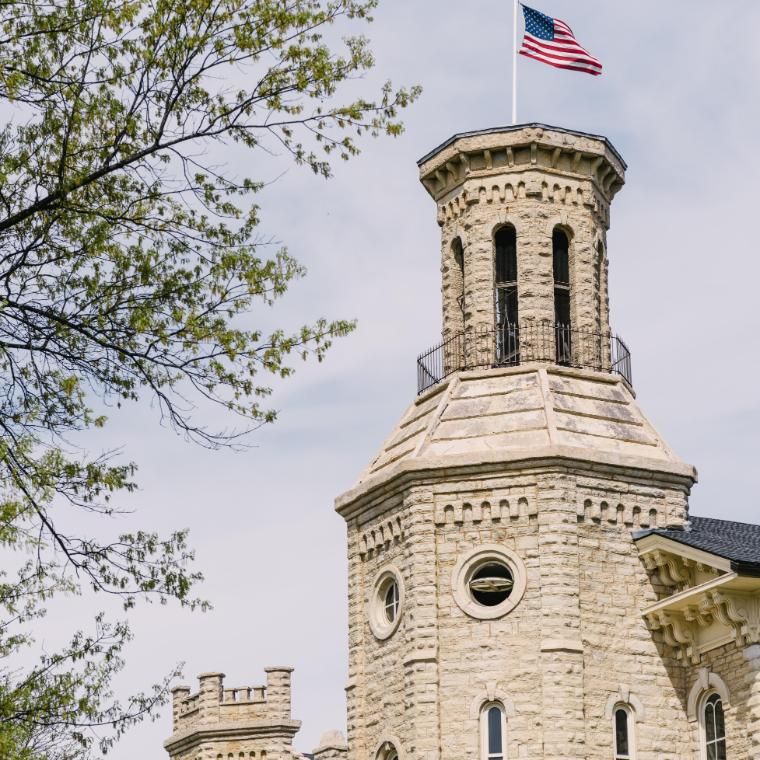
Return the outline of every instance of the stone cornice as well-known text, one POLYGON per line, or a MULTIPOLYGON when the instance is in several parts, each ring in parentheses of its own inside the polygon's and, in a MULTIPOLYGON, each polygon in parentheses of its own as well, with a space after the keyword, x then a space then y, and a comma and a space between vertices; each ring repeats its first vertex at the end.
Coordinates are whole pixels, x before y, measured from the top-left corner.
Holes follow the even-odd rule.
POLYGON ((457 222, 472 208, 482 203, 488 204, 507 205, 532 199, 566 208, 581 206, 588 209, 597 223, 608 230, 610 225, 610 202, 612 198, 610 187, 599 183, 596 178, 584 178, 573 174, 556 171, 547 172, 546 167, 527 166, 511 169, 508 174, 501 170, 484 173, 476 173, 453 185, 451 191, 438 199, 438 225, 443 226, 449 222, 457 222), (584 180, 591 180, 592 188, 584 180))
POLYGON ((196 724, 184 731, 176 733, 164 742, 164 747, 170 754, 186 751, 204 742, 237 740, 242 741, 263 737, 286 737, 292 740, 301 726, 301 721, 293 720, 258 720, 244 722, 234 721, 215 723, 205 726, 196 724))
MULTIPOLYGON (((530 170, 538 170, 545 176, 555 176, 560 180, 591 181, 608 204, 625 182, 625 163, 606 138, 537 124, 507 128, 501 128, 457 135, 419 161, 421 181, 433 198, 440 201, 456 193, 466 180, 517 174, 521 175, 530 170)), ((535 192, 526 186, 524 193, 535 192)))
POLYGON ((368 478, 336 499, 334 509, 346 519, 352 519, 373 506, 374 500, 390 498, 406 489, 433 481, 457 479, 471 475, 481 475, 508 471, 523 474, 537 470, 568 469, 589 473, 616 475, 624 474, 629 478, 640 478, 651 483, 673 486, 687 490, 696 482, 697 474, 693 466, 680 462, 671 462, 565 446, 549 446, 540 448, 502 450, 471 455, 461 454, 404 460, 368 478))
MULTIPOLYGON (((681 542, 672 536, 653 533, 641 536, 634 535, 640 555, 650 569, 655 557, 658 565, 661 564, 658 555, 668 558, 667 563, 669 567, 674 568, 676 563, 690 564, 699 563, 725 572, 734 571, 743 576, 752 577, 760 577, 758 563, 728 558, 681 542)), ((661 580, 666 585, 670 585, 665 579, 661 580)))
POLYGON ((731 572, 731 561, 697 548, 678 543, 665 536, 653 534, 636 539, 638 551, 648 570, 653 571, 658 570, 660 582, 667 587, 685 587, 690 581, 693 568, 702 569, 712 568, 716 572, 731 572))
POLYGON ((435 148, 416 162, 421 168, 454 143, 458 141, 470 138, 480 138, 493 134, 501 134, 520 131, 528 128, 546 130, 560 134, 602 142, 607 146, 619 162, 624 171, 628 168, 625 161, 609 139, 603 136, 563 127, 553 126, 537 122, 523 124, 489 128, 461 133, 457 133, 435 148))

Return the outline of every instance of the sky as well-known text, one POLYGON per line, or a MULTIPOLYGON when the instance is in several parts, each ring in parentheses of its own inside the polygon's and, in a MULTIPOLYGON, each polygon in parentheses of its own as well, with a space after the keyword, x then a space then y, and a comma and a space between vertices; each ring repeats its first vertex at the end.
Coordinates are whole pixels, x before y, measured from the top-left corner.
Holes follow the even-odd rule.
MULTIPOLYGON (((140 490, 125 503, 134 513, 119 520, 115 528, 188 529, 206 580, 200 592, 215 605, 210 613, 188 613, 170 606, 139 608, 134 615, 135 640, 127 650, 128 666, 116 684, 123 695, 158 680, 180 660, 190 685, 200 671, 224 671, 229 686, 264 684, 266 665, 294 666, 294 717, 304 722, 295 745, 309 752, 327 729, 344 729, 347 650, 345 527, 333 510, 333 499, 350 487, 415 396, 415 357, 440 337, 439 232, 434 204, 418 181, 416 160, 455 133, 510 123, 511 5, 507 0, 382 0, 369 34, 377 60, 376 71, 354 86, 373 94, 387 77, 397 84, 422 84, 425 94, 406 114, 403 137, 364 142, 362 156, 338 167, 329 182, 282 161, 279 178, 262 193, 262 229, 282 241, 310 271, 270 314, 251 318, 294 326, 321 316, 358 319, 358 330, 336 344, 323 364, 304 365, 275 395, 280 421, 256 434, 245 452, 211 452, 192 445, 158 425, 157 412, 148 403, 131 408, 86 442, 93 451, 120 445, 126 458, 138 461, 140 490)), ((691 498, 692 514, 760 522, 755 482, 760 447, 758 245, 760 82, 760 4, 755 0, 637 0, 535 0, 534 6, 571 24, 578 38, 606 66, 602 78, 560 71, 523 58, 519 63, 519 122, 539 122, 606 135, 628 162, 627 185, 614 200, 609 245, 611 322, 632 349, 635 390, 645 412, 676 453, 699 469, 700 480, 691 498)), ((118 760, 163 758, 162 742, 171 732, 169 709, 158 720, 133 729, 110 755, 118 760)), ((43 643, 80 616, 85 625, 93 603, 84 599, 65 614, 56 607, 41 633, 43 643)))

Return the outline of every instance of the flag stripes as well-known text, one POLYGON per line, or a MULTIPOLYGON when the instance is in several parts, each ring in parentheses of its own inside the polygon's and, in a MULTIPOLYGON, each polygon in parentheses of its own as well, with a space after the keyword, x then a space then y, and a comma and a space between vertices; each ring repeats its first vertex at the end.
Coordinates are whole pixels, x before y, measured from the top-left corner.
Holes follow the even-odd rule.
POLYGON ((554 19, 527 6, 523 6, 526 27, 523 42, 519 52, 522 55, 558 68, 578 71, 597 76, 602 73, 602 64, 578 43, 569 25, 558 19, 554 19))

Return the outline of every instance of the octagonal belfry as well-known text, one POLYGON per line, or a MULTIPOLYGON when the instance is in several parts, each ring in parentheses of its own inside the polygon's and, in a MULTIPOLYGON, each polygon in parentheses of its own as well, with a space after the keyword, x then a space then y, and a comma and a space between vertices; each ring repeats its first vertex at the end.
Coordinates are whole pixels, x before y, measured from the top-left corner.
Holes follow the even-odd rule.
POLYGON ((533 124, 457 135, 419 161, 422 183, 435 201, 442 234, 443 341, 418 359, 419 394, 353 488, 337 499, 337 510, 347 521, 349 553, 349 652, 348 723, 349 757, 358 760, 504 760, 515 758, 613 758, 611 719, 625 720, 639 760, 661 758, 664 745, 673 759, 690 757, 683 729, 682 688, 673 659, 659 650, 640 611, 658 600, 631 538, 632 531, 684 526, 695 471, 674 454, 635 402, 627 347, 609 331, 607 233, 612 199, 624 184, 625 162, 605 138, 533 124))
POLYGON ((421 356, 417 373, 420 392, 454 371, 542 362, 600 370, 614 370, 630 379, 630 356, 624 342, 611 334, 609 321, 606 235, 611 201, 624 182, 625 164, 613 146, 604 138, 538 125, 481 131, 456 136, 419 161, 422 182, 437 204, 442 236, 443 342, 421 356))
POLYGON ((490 327, 500 319, 514 324, 558 322, 555 294, 557 283, 569 288, 568 323, 581 332, 609 333, 606 239, 613 197, 624 185, 626 164, 607 139, 539 125, 474 132, 455 136, 419 161, 421 181, 438 205, 438 221, 442 229, 443 315, 444 338, 465 330, 490 327), (513 283, 520 297, 512 315, 508 313, 512 303, 494 315, 494 288, 501 283, 513 283), (498 241, 505 249, 503 266, 494 267, 494 238, 502 230, 509 232, 498 241), (555 232, 566 236, 559 245, 570 250, 567 263, 555 261, 555 232))

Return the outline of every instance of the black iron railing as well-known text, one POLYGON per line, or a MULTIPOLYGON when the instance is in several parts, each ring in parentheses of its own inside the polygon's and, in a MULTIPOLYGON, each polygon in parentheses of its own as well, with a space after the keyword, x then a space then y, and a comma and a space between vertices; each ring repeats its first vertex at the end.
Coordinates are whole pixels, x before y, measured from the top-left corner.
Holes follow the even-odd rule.
POLYGON ((458 371, 515 366, 532 362, 542 362, 619 374, 632 386, 631 355, 626 345, 618 336, 575 329, 566 325, 547 323, 525 323, 521 325, 505 325, 496 329, 474 330, 454 335, 419 356, 417 362, 419 394, 458 371))

